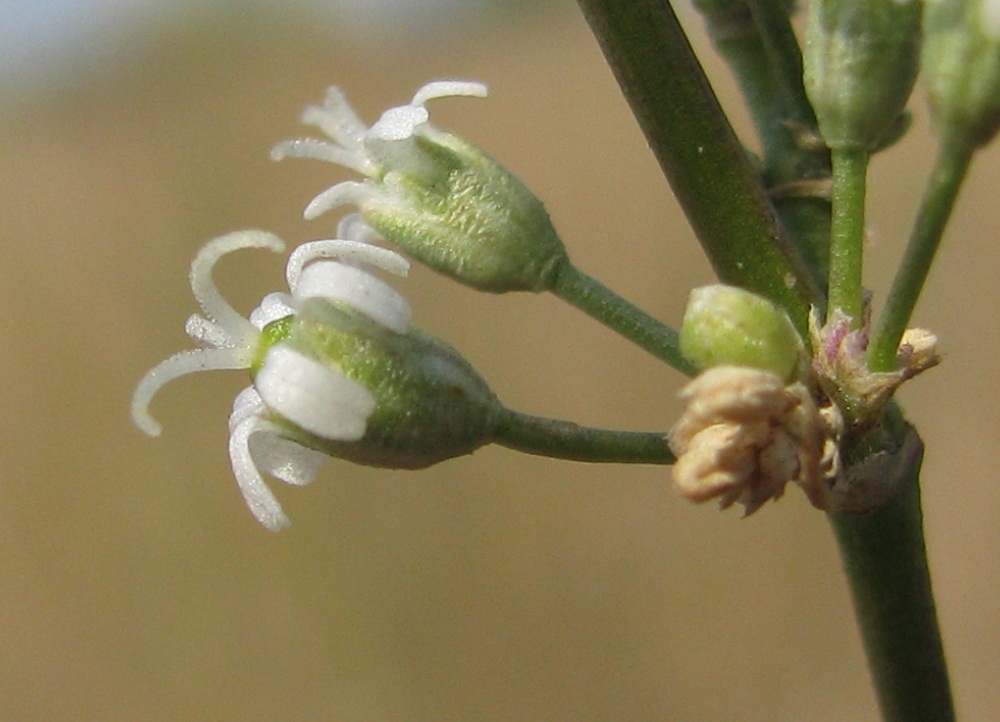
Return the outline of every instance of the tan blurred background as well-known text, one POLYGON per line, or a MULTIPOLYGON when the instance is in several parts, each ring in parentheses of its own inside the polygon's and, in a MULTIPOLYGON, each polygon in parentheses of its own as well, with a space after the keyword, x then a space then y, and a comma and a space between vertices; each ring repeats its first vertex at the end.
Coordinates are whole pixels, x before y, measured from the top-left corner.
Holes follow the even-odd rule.
MULTIPOLYGON (((209 237, 248 226, 272 229, 293 243, 330 235, 334 220, 301 221, 304 202, 345 174, 323 163, 268 161, 270 144, 305 132, 296 117, 332 83, 341 84, 367 120, 435 77, 474 78, 490 83, 490 99, 440 101, 431 108, 436 120, 479 143, 525 179, 545 201, 578 264, 664 320, 678 321, 687 291, 712 277, 573 2, 557 0, 522 9, 467 11, 464 24, 347 32, 335 17, 229 4, 154 17, 42 85, 12 85, 0 94, 0 270, 3 448, 0 495, 0 721, 336 720, 340 721, 877 720, 841 571, 826 522, 796 491, 747 520, 675 498, 665 468, 589 467, 489 449, 420 473, 369 470, 333 460, 312 487, 276 489, 294 526, 274 536, 251 520, 228 469, 226 420, 241 374, 202 374, 168 386, 153 406, 166 432, 155 442, 133 428, 126 411, 134 383, 155 362, 188 345, 182 322, 196 308, 185 279, 191 256, 209 237)), ((904 404, 927 442, 925 501, 931 560, 954 685, 963 720, 1000 719, 1000 485, 988 458, 1000 450, 997 288, 999 148, 979 158, 917 319, 942 336, 947 362, 902 392, 904 404)), ((667 429, 675 415, 680 377, 550 297, 479 295, 419 269, 401 285, 419 322, 462 350, 508 404, 523 410, 618 428, 667 429)), ((875 160, 871 190, 871 286, 882 291, 907 229, 932 152, 922 105, 909 139, 875 160)), ((249 251, 223 263, 217 275, 227 295, 243 310, 282 284, 282 260, 249 251)), ((729 107, 737 107, 725 72, 711 59, 710 71, 729 107)), ((700 23, 689 17, 699 48, 707 53, 700 23)))

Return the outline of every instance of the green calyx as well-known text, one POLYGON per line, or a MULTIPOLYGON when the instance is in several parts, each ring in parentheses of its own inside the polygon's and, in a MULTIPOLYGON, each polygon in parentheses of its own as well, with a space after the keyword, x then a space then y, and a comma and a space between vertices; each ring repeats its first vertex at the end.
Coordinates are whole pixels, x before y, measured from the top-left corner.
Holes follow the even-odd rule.
POLYGON ((294 431, 294 440, 331 455, 371 466, 413 469, 469 453, 489 441, 500 406, 485 382, 453 348, 414 328, 402 335, 376 323, 356 311, 315 297, 304 302, 292 321, 286 343, 366 387, 375 396, 376 408, 368 419, 364 438, 353 442, 330 441, 294 431))
POLYGON ((855 148, 870 151, 878 147, 895 124, 909 97, 917 75, 921 40, 920 20, 923 3, 912 0, 906 3, 895 0, 810 0, 803 55, 806 91, 815 111, 820 131, 830 148, 855 148))
POLYGON ((419 155, 419 162, 404 163, 400 169, 391 164, 377 183, 384 192, 362 206, 362 216, 377 231, 414 258, 468 286, 489 292, 526 291, 538 292, 550 289, 560 268, 568 261, 566 251, 542 204, 522 182, 472 144, 452 134, 434 129, 414 138, 411 152, 419 155))
POLYGON ((924 14, 925 45, 922 56, 922 68, 937 136, 944 142, 954 143, 956 139, 973 147, 983 145, 993 138, 1000 126, 1000 38, 984 25, 983 0, 939 0, 927 4, 924 14))
POLYGON ((691 292, 680 333, 680 346, 682 354, 700 370, 722 365, 744 366, 772 372, 787 382, 799 377, 804 356, 803 343, 786 313, 766 299, 743 289, 722 285, 713 285, 695 289, 691 292))

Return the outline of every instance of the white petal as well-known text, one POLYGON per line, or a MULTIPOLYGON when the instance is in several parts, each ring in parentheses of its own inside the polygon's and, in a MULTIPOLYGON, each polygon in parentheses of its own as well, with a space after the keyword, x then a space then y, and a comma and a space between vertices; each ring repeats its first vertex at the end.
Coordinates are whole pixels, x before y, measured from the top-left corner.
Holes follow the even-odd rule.
POLYGON ((311 483, 315 478, 319 469, 329 458, 326 454, 303 446, 291 440, 280 436, 280 427, 262 420, 250 439, 250 451, 259 469, 286 483, 294 485, 305 485, 311 483))
POLYGON ((318 127, 338 144, 347 149, 361 149, 364 137, 368 129, 367 125, 361 120, 347 101, 345 94, 339 87, 333 86, 327 89, 323 108, 313 106, 308 108, 303 115, 303 122, 318 127))
POLYGON ((456 96, 487 97, 487 87, 484 83, 465 81, 433 81, 421 87, 413 97, 412 105, 419 106, 432 99, 456 96))
POLYGON ((169 381, 187 374, 201 371, 223 369, 241 369, 248 368, 254 353, 253 348, 224 348, 222 349, 202 349, 180 352, 163 361, 148 372, 138 384, 132 398, 131 413, 134 423, 143 431, 151 436, 158 436, 162 430, 161 425, 153 419, 149 412, 148 407, 153 397, 160 388, 169 381))
POLYGON ((256 330, 223 299, 212 279, 211 274, 213 267, 221 257, 233 251, 245 248, 265 248, 274 252, 284 251, 284 243, 276 236, 265 231, 249 230, 232 233, 213 239, 200 250, 192 263, 190 277, 193 294, 209 320, 215 323, 230 335, 230 346, 245 346, 255 338, 256 330))
POLYGON ((324 259, 338 259, 357 266, 370 266, 404 277, 408 274, 410 264, 403 256, 391 250, 356 240, 334 239, 303 243, 290 254, 286 269, 286 278, 290 289, 295 292, 304 266, 314 261, 324 259))
POLYGON ((254 383, 260 396, 271 409, 305 431, 326 439, 346 441, 358 440, 364 435, 367 420, 375 408, 375 398, 367 388, 332 368, 308 357, 284 343, 279 343, 269 349, 254 383))
POLYGON ((366 184, 354 181, 345 181, 325 190, 310 201, 303 214, 307 220, 311 220, 336 207, 348 204, 360 205, 370 198, 373 192, 366 184))
POLYGON ((421 105, 407 105, 387 109, 370 130, 366 140, 376 139, 384 141, 400 141, 412 137, 416 128, 428 121, 429 115, 426 109, 421 105))
POLYGON ((381 236, 365 221, 359 213, 351 213, 344 216, 337 225, 336 238, 375 244, 382 240, 381 236))
POLYGON ((245 418, 235 425, 231 432, 229 442, 229 451, 232 468, 239 487, 250 510, 254 517, 269 530, 276 531, 288 526, 290 523, 280 504, 267 486, 256 465, 250 451, 249 439, 257 431, 258 417, 252 415, 245 418))
POLYGON ((250 313, 249 320, 254 327, 261 330, 270 323, 293 314, 294 310, 291 297, 286 294, 277 292, 269 294, 263 298, 259 306, 250 313))
POLYGON ((374 176, 378 170, 377 166, 361 152, 348 150, 329 142, 310 138, 302 138, 278 142, 274 145, 270 153, 272 160, 279 161, 289 157, 302 158, 310 158, 333 163, 350 169, 367 176, 374 176))
POLYGON ((250 433, 249 440, 250 452, 257 468, 289 484, 304 485, 313 481, 319 468, 328 458, 325 454, 305 447, 280 435, 282 430, 279 426, 261 417, 268 409, 254 387, 249 387, 237 394, 229 421, 230 434, 248 418, 257 417, 257 425, 250 433))
POLYGON ((383 281, 362 269, 333 261, 316 261, 303 269, 293 295, 296 301, 311 298, 322 298, 344 302, 381 324, 401 334, 408 332, 411 309, 404 297, 383 281))
POLYGON ((203 347, 215 348, 230 347, 231 343, 230 334, 217 324, 199 315, 195 314, 188 318, 185 324, 185 331, 190 338, 203 347))

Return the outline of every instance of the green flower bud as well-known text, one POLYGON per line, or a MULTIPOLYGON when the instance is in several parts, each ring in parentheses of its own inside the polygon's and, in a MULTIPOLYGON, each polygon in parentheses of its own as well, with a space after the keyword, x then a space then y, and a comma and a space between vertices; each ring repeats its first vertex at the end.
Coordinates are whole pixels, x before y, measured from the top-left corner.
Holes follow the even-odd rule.
POLYGON ((878 147, 902 111, 909 97, 917 74, 920 46, 920 17, 922 3, 912 0, 810 0, 803 55, 806 91, 814 108, 821 133, 830 148, 852 148, 872 150, 878 147))
POLYGON ((431 99, 457 95, 484 97, 487 89, 479 83, 440 81, 423 86, 408 105, 389 109, 371 128, 362 123, 336 87, 329 91, 323 108, 309 108, 303 121, 319 126, 332 141, 305 139, 277 144, 271 155, 277 159, 292 156, 319 158, 345 166, 368 176, 363 182, 345 181, 321 193, 306 207, 305 216, 310 219, 344 204, 354 204, 373 233, 395 243, 412 257, 442 273, 476 289, 493 292, 550 290, 560 269, 567 261, 566 251, 540 201, 517 178, 473 144, 431 125, 425 103, 431 99))
POLYGON ((922 57, 922 66, 936 132, 943 141, 957 139, 974 147, 988 143, 1000 127, 1000 7, 991 0, 938 0, 927 4, 924 17, 925 44, 922 57))
POLYGON ((449 458, 470 453, 488 441, 500 406, 487 384, 453 348, 414 327, 402 334, 373 322, 364 315, 321 298, 311 298, 300 304, 285 342, 290 347, 357 382, 373 394, 375 408, 367 418, 364 435, 356 440, 345 441, 301 433, 293 424, 288 425, 289 437, 305 446, 358 463, 383 467, 412 469, 425 467, 449 458))
POLYGON ((690 295, 680 332, 680 347, 684 356, 701 370, 722 365, 745 366, 773 373, 786 383, 799 375, 804 354, 802 342, 786 313, 766 299, 743 289, 724 285, 712 285, 694 289, 690 295))

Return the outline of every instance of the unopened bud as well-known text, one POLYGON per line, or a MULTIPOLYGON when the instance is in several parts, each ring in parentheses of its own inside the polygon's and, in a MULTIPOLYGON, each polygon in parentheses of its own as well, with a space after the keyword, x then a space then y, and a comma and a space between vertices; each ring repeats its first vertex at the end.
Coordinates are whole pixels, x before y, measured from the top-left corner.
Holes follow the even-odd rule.
POLYGON ((814 108, 821 133, 830 148, 875 149, 894 125, 908 100, 917 74, 920 46, 920 18, 922 3, 912 0, 810 0, 803 55, 806 91, 814 108))
POLYGON ((803 357, 803 344, 787 314, 768 300, 751 292, 733 286, 713 285, 694 289, 691 293, 680 332, 681 353, 698 368, 705 369, 721 365, 745 366, 770 372, 786 382, 797 376, 803 357))

